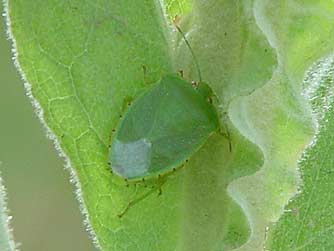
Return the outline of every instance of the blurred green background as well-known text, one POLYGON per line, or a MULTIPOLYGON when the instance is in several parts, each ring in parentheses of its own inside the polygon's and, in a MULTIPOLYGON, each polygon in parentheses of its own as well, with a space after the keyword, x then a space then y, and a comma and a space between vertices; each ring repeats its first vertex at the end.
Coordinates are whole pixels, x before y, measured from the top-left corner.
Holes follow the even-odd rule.
MULTIPOLYGON (((68 171, 63 169, 64 163, 55 150, 52 143, 46 136, 46 131, 39 121, 24 90, 22 82, 12 62, 10 48, 10 42, 6 39, 4 18, 1 18, 0 27, 0 164, 0 168, 7 191, 10 213, 13 217, 11 225, 14 230, 14 238, 17 243, 21 243, 20 250, 25 251, 90 251, 95 250, 86 232, 82 222, 83 218, 79 210, 79 205, 75 198, 74 187, 69 181, 70 176, 68 171)), ((2 14, 2 7, 0 3, 0 10, 2 14)))

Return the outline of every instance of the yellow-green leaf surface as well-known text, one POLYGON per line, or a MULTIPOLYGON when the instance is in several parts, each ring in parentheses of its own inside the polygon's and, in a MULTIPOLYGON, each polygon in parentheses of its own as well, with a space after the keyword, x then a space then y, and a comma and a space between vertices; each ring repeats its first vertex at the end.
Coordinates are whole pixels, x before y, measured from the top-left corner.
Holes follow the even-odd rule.
POLYGON ((187 15, 190 12, 191 8, 191 1, 189 0, 165 0, 164 3, 164 8, 169 19, 176 21, 183 16, 187 15))
POLYGON ((334 181, 333 172, 333 90, 334 68, 333 64, 334 20, 334 2, 325 0, 319 1, 288 1, 274 2, 269 1, 258 1, 259 13, 263 17, 262 22, 281 56, 282 67, 288 76, 290 84, 296 94, 303 93, 305 102, 303 106, 305 111, 312 116, 312 124, 316 133, 307 149, 304 151, 299 163, 301 177, 300 192, 288 205, 285 209, 285 213, 278 222, 274 222, 270 229, 267 245, 268 249, 275 251, 306 251, 321 250, 328 251, 334 249, 333 204, 334 181), (279 22, 282 18, 286 22, 279 22))
POLYGON ((11 230, 9 226, 10 217, 8 215, 8 211, 6 203, 6 194, 4 186, 2 183, 2 179, 0 177, 0 250, 5 251, 16 251, 15 246, 12 235, 11 230))
POLYGON ((96 240, 103 251, 156 251, 191 251, 260 251, 264 250, 268 226, 280 218, 288 201, 296 194, 301 183, 297 162, 314 135, 311 109, 302 94, 302 81, 307 68, 332 48, 325 42, 332 38, 332 28, 328 22, 334 14, 327 10, 327 1, 312 2, 259 0, 253 1, 212 0, 174 1, 137 0, 105 1, 13 0, 8 3, 8 15, 17 53, 17 60, 27 83, 28 93, 32 95, 37 110, 69 162, 79 189, 79 197, 96 240), (153 194, 136 205, 121 220, 117 216, 131 199, 147 191, 145 184, 127 187, 123 180, 111 174, 108 168, 108 147, 112 139, 112 132, 125 108, 126 102, 134 98, 165 74, 183 70, 188 81, 198 79, 193 59, 184 41, 169 23, 175 16, 197 56, 204 81, 210 85, 220 100, 219 107, 225 129, 231 133, 232 152, 229 151, 228 141, 220 135, 213 135, 199 152, 193 155, 186 167, 172 176, 164 186, 162 196, 153 194))
POLYGON ((285 209, 286 213, 280 220, 273 225, 268 244, 274 251, 297 250, 307 251, 316 250, 332 250, 334 247, 334 220, 333 216, 334 204, 333 192, 334 192, 334 168, 333 164, 334 158, 333 133, 334 129, 333 116, 334 59, 332 54, 320 60, 312 66, 304 83, 305 93, 311 101, 315 122, 318 129, 316 137, 303 156, 300 165, 302 173, 303 183, 301 187, 301 193, 285 209))

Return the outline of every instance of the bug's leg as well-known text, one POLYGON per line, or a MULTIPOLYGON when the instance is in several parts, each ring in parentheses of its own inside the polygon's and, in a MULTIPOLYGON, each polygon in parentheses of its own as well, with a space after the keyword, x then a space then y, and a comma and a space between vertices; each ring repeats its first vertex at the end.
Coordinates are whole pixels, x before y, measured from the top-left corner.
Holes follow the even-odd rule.
POLYGON ((232 152, 232 142, 230 133, 228 129, 226 127, 226 129, 224 132, 221 128, 219 131, 219 132, 222 136, 228 140, 229 146, 229 152, 232 152))
POLYGON ((124 208, 122 212, 118 214, 118 217, 121 218, 127 213, 127 211, 137 203, 149 196, 149 195, 155 191, 155 189, 152 189, 146 193, 135 199, 130 201, 126 207, 124 208))
POLYGON ((130 185, 128 181, 128 179, 124 179, 125 183, 126 183, 126 187, 129 187, 130 185))
POLYGON ((106 169, 107 171, 112 173, 112 169, 110 168, 111 166, 111 162, 109 161, 108 160, 106 169))
POLYGON ((212 97, 208 97, 208 102, 211 104, 213 104, 213 100, 212 97))
POLYGON ((143 74, 144 78, 144 83, 146 86, 147 82, 147 69, 146 65, 142 65, 143 74))
POLYGON ((158 179, 157 184, 157 185, 153 187, 147 192, 143 194, 139 197, 130 201, 126 207, 123 210, 119 215, 118 213, 118 217, 121 218, 127 213, 130 208, 131 208, 136 204, 144 199, 157 190, 160 192, 162 186, 166 181, 166 179, 158 179))
POLYGON ((145 189, 147 186, 147 185, 145 181, 145 178, 142 178, 142 184, 143 182, 145 189))
POLYGON ((158 196, 162 195, 162 187, 165 182, 166 182, 167 178, 167 177, 168 176, 164 177, 160 175, 159 175, 157 180, 157 184, 156 184, 158 191, 158 196))
POLYGON ((182 79, 184 76, 184 71, 183 70, 179 70, 178 73, 182 79))
POLYGON ((158 191, 158 196, 162 195, 162 187, 160 187, 158 191))
MULTIPOLYGON (((165 183, 167 180, 168 176, 183 168, 185 165, 186 164, 182 164, 179 168, 173 168, 171 172, 166 174, 167 175, 159 175, 157 179, 156 185, 151 188, 147 193, 145 193, 139 197, 130 201, 123 211, 119 214, 118 215, 119 218, 121 218, 126 214, 129 209, 139 202, 147 197, 151 194, 156 191, 158 191, 158 196, 162 195, 162 187, 165 183)), ((144 184, 144 187, 147 187, 147 183, 146 185, 145 180, 144 177, 140 182, 140 183, 144 184)), ((189 161, 190 160, 186 159, 185 163, 188 163, 189 161)), ((139 182, 136 182, 135 185, 139 183, 139 182)))
POLYGON ((229 131, 227 131, 227 135, 229 143, 229 152, 232 152, 232 144, 231 137, 229 131))

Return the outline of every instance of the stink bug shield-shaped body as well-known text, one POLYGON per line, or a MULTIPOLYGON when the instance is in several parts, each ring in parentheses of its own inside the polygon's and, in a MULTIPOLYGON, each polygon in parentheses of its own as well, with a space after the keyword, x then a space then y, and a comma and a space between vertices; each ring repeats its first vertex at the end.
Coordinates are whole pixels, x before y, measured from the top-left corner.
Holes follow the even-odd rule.
MULTIPOLYGON (((113 172, 126 179, 130 180, 155 178, 171 172, 175 168, 181 166, 187 159, 202 146, 210 135, 219 129, 219 119, 216 108, 207 100, 207 90, 203 93, 201 88, 196 89, 188 82, 175 75, 170 74, 163 77, 149 90, 137 99, 133 103, 126 112, 120 122, 113 138, 110 154, 110 161, 113 172)), ((208 86, 203 83, 208 89, 208 86)))

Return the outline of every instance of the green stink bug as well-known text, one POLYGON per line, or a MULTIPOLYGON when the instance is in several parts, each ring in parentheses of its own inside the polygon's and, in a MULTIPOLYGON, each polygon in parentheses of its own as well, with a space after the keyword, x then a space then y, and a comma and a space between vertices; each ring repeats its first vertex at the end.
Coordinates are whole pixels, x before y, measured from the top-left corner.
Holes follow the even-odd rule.
MULTIPOLYGON (((147 179, 157 179, 157 186, 150 191, 139 198, 130 202, 127 207, 118 217, 122 217, 131 206, 151 193, 156 189, 160 190, 168 175, 187 162, 189 157, 199 149, 206 141, 211 134, 220 131, 220 124, 217 110, 212 103, 213 93, 211 89, 208 85, 201 81, 201 73, 197 67, 200 81, 198 84, 192 84, 176 75, 168 74, 164 76, 147 91, 135 100, 122 117, 117 127, 113 137, 109 155, 112 171, 129 182, 135 183, 147 179)), ((193 55, 197 66, 197 61, 193 52, 188 42, 185 38, 181 30, 177 27, 184 38, 193 55)))
POLYGON ((141 179, 144 177, 155 177, 180 165, 195 151, 205 142, 212 132, 216 131, 219 127, 219 122, 216 110, 203 96, 186 81, 174 75, 166 75, 159 81, 147 92, 136 100, 124 115, 118 127, 114 136, 110 153, 110 161, 114 172, 120 176, 127 179, 141 179))

